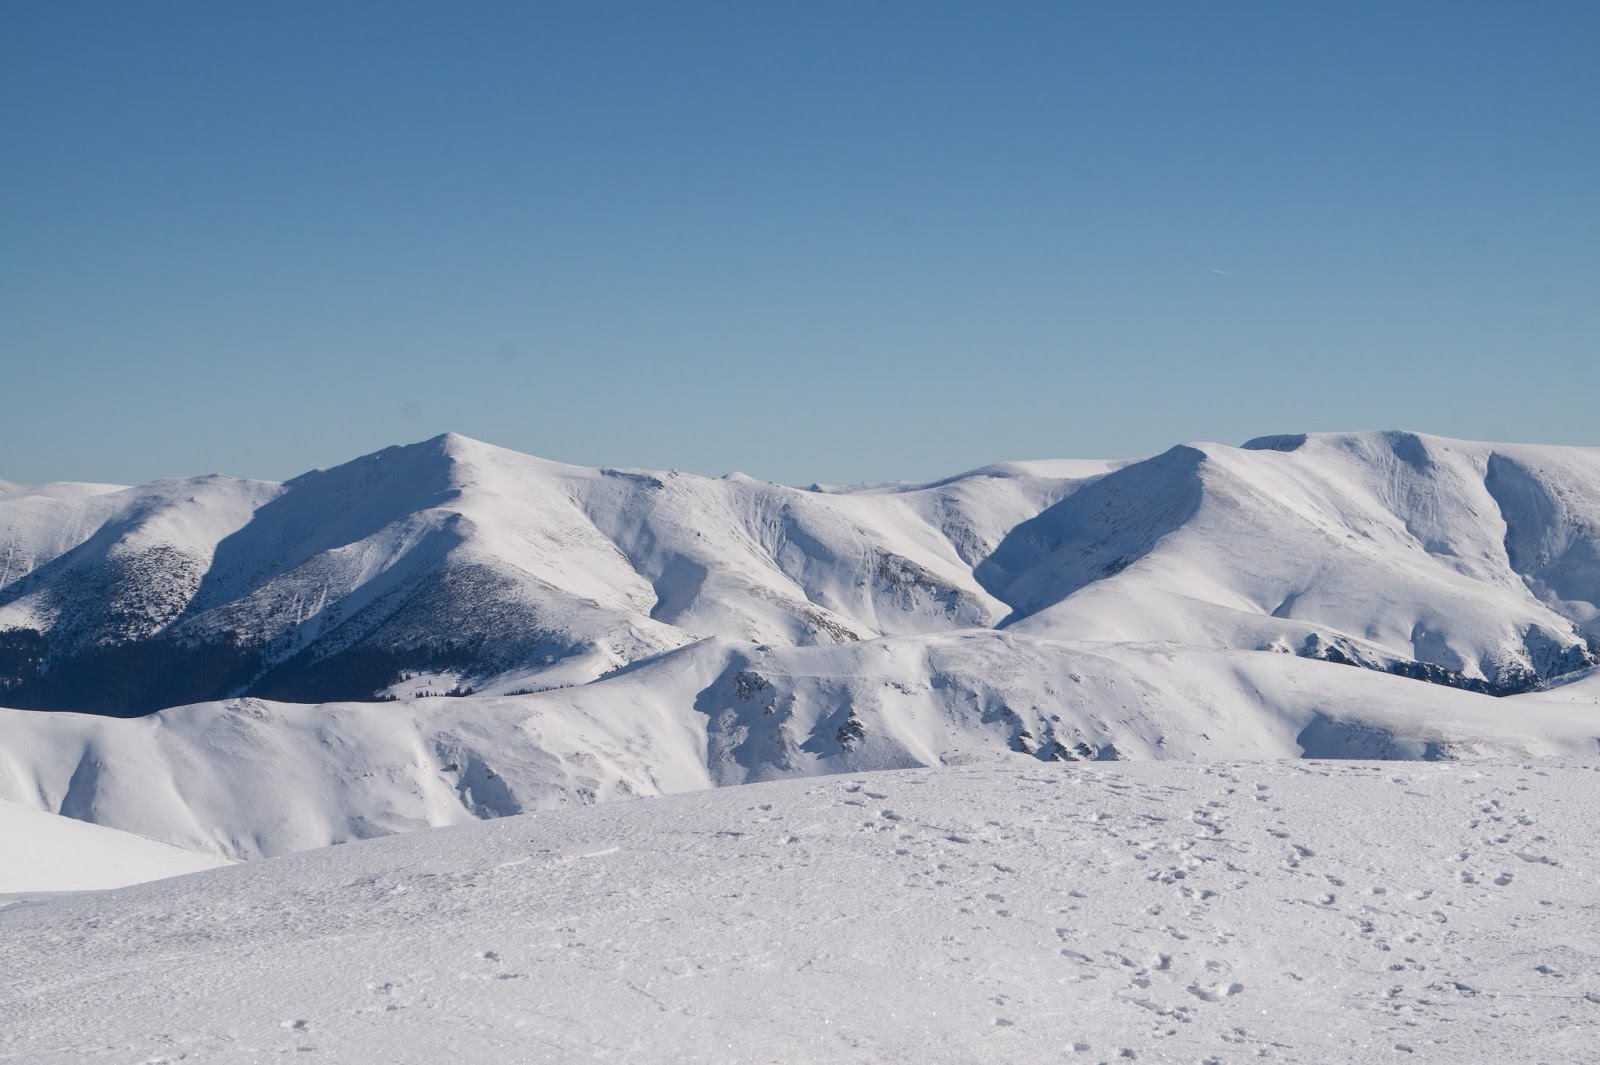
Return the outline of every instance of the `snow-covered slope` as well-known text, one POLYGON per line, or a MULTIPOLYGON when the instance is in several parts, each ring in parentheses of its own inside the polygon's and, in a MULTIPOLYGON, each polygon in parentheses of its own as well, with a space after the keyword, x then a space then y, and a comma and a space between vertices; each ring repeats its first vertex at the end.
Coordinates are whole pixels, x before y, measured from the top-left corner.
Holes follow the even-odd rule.
POLYGON ((0 800, 0 906, 21 897, 35 897, 50 893, 111 888, 208 869, 230 863, 215 855, 188 851, 160 842, 0 800))
POLYGON ((392 838, 0 911, 0 1059, 42 1065, 88 1062, 327 1060, 375 1062, 1087 1062, 1569 1062, 1589 1059, 1600 992, 1600 943, 1594 919, 1593 764, 1163 763, 1111 766, 970 767, 792 781, 524 817, 392 838))
POLYGON ((1368 665, 1411 676, 1499 693, 1524 690, 1537 681, 1591 665, 1600 649, 1600 450, 1478 444, 1395 432, 1262 438, 1239 449, 1215 445, 1185 446, 1118 470, 1019 526, 977 570, 986 587, 1014 609, 1004 623, 1012 630, 1077 639, 1166 641, 1189 645, 1282 650, 1368 665))
POLYGON ((486 817, 793 776, 993 761, 1019 772, 1060 761, 1330 757, 1432 759, 1593 754, 1600 738, 1600 688, 1581 688, 1500 698, 1287 655, 1149 645, 1067 644, 1009 632, 972 632, 803 648, 776 648, 705 640, 590 684, 539 693, 306 705, 243 699, 175 708, 137 720, 0 709, 0 797, 194 848, 245 859, 486 817))

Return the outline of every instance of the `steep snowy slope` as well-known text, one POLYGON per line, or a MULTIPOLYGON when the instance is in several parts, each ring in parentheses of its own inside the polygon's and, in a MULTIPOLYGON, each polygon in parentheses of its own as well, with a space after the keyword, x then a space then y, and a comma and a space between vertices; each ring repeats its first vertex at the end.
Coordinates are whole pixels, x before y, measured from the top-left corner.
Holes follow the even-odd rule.
POLYGON ((218 867, 229 863, 214 855, 187 851, 135 835, 0 801, 0 907, 25 896, 34 897, 51 893, 112 888, 218 867))
POLYGON ((46 1065, 92 1062, 325 1060, 393 1063, 620 1062, 1433 1062, 1443 1064, 1589 1061, 1600 994, 1600 932, 1595 925, 1593 764, 1160 763, 1113 766, 970 767, 785 782, 524 817, 392 838, 0 911, 0 1060, 46 1065))
POLYGON ((138 720, 0 709, 0 797, 193 848, 247 859, 485 817, 778 778, 874 769, 999 761, 1017 773, 1058 761, 1315 757, 1424 759, 1593 754, 1600 738, 1600 688, 1499 698, 1294 656, 1149 645, 1065 644, 1014 633, 973 632, 788 649, 708 639, 590 684, 533 694, 306 705, 243 699, 170 709, 138 720))
POLYGON ((1186 446, 1118 470, 1019 526, 976 571, 987 587, 1014 609, 1006 623, 1012 630, 1075 639, 1166 641, 1189 645, 1281 650, 1356 662, 1404 674, 1499 693, 1524 690, 1537 680, 1589 666, 1600 648, 1600 450, 1471 444, 1404 432, 1263 438, 1238 449, 1216 445, 1186 446))
POLYGON ((90 706, 105 713, 205 697, 238 655, 217 656, 164 638, 180 621, 210 570, 219 544, 248 522, 255 509, 282 491, 277 485, 203 476, 124 489, 107 486, 47 486, 0 494, 0 661, 0 701, 49 706, 90 706), (142 701, 130 694, 154 687, 161 698, 142 701))

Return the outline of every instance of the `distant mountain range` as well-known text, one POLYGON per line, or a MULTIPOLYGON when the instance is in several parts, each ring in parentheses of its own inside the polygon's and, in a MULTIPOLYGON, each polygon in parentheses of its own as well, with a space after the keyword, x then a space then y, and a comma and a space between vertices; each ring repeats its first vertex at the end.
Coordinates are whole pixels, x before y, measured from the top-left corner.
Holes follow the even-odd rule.
POLYGON ((1137 462, 1037 462, 991 466, 934 483, 800 490, 747 478, 562 466, 452 435, 386 450, 279 484, 210 476, 127 488, 78 484, 0 491, 0 702, 17 707, 124 715, 242 695, 298 701, 363 700, 405 691, 405 675, 448 673, 473 690, 510 678, 527 689, 577 683, 708 636, 788 647, 987 628, 1052 638, 1267 650, 1331 659, 1500 695, 1593 665, 1600 654, 1600 450, 1476 444, 1394 432, 1261 438, 1240 448, 1186 445, 1137 462))
POLYGON ((1469 443, 1403 432, 1264 437, 1242 446, 1185 445, 1139 461, 1048 461, 994 465, 929 484, 791 488, 750 478, 564 466, 449 434, 276 484, 211 476, 125 488, 101 485, 0 486, 0 707, 0 797, 189 845, 243 856, 542 806, 798 774, 1004 756, 1055 759, 1325 755, 1444 757, 1463 753, 1592 751, 1600 714, 1600 449, 1469 443))

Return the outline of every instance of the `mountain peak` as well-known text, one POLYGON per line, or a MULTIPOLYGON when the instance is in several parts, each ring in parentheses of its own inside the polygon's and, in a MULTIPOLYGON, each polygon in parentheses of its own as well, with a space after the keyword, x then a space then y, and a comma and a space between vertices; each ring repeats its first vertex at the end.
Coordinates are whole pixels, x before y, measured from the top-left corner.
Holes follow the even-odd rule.
POLYGON ((447 453, 456 454, 494 446, 457 432, 447 431, 429 439, 422 443, 433 446, 447 453))

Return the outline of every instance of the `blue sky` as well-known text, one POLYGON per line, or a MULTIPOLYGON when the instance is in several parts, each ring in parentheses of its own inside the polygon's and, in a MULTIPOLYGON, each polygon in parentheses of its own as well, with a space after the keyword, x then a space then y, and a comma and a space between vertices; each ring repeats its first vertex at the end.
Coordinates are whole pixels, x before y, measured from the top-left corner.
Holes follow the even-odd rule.
POLYGON ((1600 445, 1600 63, 1600 6, 1592 3, 528 3, 63 3, 7 6, 0 61, 0 478, 134 481, 209 471, 278 478, 449 429, 564 461, 747 473, 795 483, 929 477, 1003 458, 1147 454, 1178 442, 1307 430, 1404 427, 1464 437, 1600 445))

